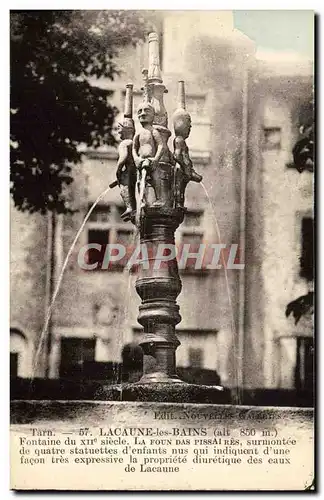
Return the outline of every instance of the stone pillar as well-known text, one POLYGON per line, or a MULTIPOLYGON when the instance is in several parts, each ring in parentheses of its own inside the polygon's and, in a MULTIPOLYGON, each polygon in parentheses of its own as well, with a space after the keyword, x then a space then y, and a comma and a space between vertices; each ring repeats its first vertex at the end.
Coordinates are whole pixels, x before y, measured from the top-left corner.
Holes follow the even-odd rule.
POLYGON ((143 215, 140 231, 141 245, 146 245, 148 257, 147 264, 143 262, 136 284, 136 289, 142 300, 139 310, 138 322, 144 327, 144 334, 140 343, 144 353, 143 377, 140 382, 167 382, 180 381, 176 374, 176 368, 175 351, 180 343, 175 334, 175 325, 182 321, 176 300, 181 290, 181 281, 179 277, 177 261, 175 257, 166 262, 157 259, 158 245, 170 245, 170 250, 165 250, 168 256, 174 247, 174 232, 183 219, 183 209, 168 209, 161 207, 148 207, 143 215))

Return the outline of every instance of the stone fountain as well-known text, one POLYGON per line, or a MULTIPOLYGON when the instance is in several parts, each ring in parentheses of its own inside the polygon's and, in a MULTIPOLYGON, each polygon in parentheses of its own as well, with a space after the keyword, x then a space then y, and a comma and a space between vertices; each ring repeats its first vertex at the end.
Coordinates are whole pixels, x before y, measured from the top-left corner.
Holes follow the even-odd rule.
POLYGON ((186 110, 185 93, 185 85, 183 81, 178 81, 178 96, 176 108, 172 118, 175 133, 172 152, 167 144, 172 132, 168 129, 168 115, 162 99, 167 90, 162 80, 159 57, 159 41, 156 33, 150 33, 149 38, 149 59, 148 70, 143 68, 143 98, 137 110, 140 128, 135 134, 133 115, 133 84, 126 85, 124 120, 120 127, 119 157, 116 175, 126 207, 123 216, 124 220, 131 220, 138 228, 140 236, 140 247, 143 251, 142 259, 136 283, 136 290, 142 301, 139 310, 138 322, 142 325, 144 330, 140 345, 144 353, 143 364, 143 376, 138 383, 104 387, 96 396, 105 399, 171 401, 223 402, 228 400, 228 393, 218 386, 205 386, 185 383, 180 380, 176 372, 176 350, 180 343, 175 332, 175 326, 182 320, 176 300, 182 288, 175 251, 175 231, 182 222, 186 211, 185 204, 185 190, 189 182, 201 182, 202 178, 194 169, 186 142, 191 130, 191 117, 186 110))

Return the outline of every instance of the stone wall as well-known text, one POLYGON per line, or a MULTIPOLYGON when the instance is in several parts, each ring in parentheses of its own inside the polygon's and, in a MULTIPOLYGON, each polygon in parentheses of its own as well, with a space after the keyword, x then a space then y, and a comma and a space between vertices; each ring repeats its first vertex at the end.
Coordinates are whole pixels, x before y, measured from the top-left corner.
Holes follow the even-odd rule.
POLYGON ((312 325, 295 327, 292 318, 285 318, 285 308, 290 301, 307 292, 307 282, 299 277, 301 248, 301 219, 303 215, 312 216, 313 206, 313 174, 306 172, 299 174, 296 169, 288 168, 292 161, 292 149, 296 141, 300 122, 300 110, 312 97, 312 77, 293 73, 291 69, 286 75, 275 75, 275 69, 259 65, 250 78, 251 84, 249 94, 250 119, 248 167, 248 201, 246 243, 246 298, 245 379, 247 387, 256 383, 266 387, 281 387, 292 388, 294 384, 294 369, 296 361, 296 342, 293 338, 288 345, 284 338, 299 335, 312 335, 312 325))
MULTIPOLYGON (((10 311, 10 327, 13 331, 11 337, 11 352, 17 352, 22 358, 18 364, 18 375, 27 377, 32 375, 32 361, 38 345, 39 336, 45 320, 46 294, 46 281, 47 229, 47 222, 45 217, 37 214, 32 215, 20 212, 11 205, 10 216, 10 296, 11 300, 10 311)), ((44 374, 44 360, 40 358, 37 373, 44 374)))

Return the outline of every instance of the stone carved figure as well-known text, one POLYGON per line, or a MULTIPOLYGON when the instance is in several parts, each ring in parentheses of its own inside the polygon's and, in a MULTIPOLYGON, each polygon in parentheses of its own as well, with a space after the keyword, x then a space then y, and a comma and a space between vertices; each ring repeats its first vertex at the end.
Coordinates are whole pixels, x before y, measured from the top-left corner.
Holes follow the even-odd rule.
POLYGON ((139 105, 137 113, 142 129, 139 133, 135 135, 133 146, 133 154, 136 167, 140 170, 144 168, 148 170, 155 168, 162 156, 163 152, 163 142, 159 131, 153 127, 154 117, 154 109, 150 101, 150 91, 147 77, 148 71, 143 69, 144 81, 144 85, 143 90, 144 90, 142 103, 139 105))
POLYGON ((133 154, 136 167, 140 170, 144 168, 148 170, 155 168, 163 153, 163 142, 159 132, 153 127, 154 113, 153 107, 148 103, 143 102, 138 109, 138 117, 143 129, 139 133, 135 135, 133 146, 133 154))
POLYGON ((169 186, 165 186, 163 180, 164 176, 162 171, 160 172, 161 165, 159 163, 162 157, 167 153, 165 145, 159 130, 153 126, 154 118, 154 109, 150 101, 150 86, 148 83, 147 70, 143 70, 144 79, 143 96, 143 101, 139 106, 137 114, 142 127, 141 131, 135 135, 133 143, 133 155, 135 163, 139 173, 139 177, 141 177, 143 168, 146 170, 146 183, 153 188, 155 195, 155 199, 154 206, 159 206, 164 205, 166 200, 170 197, 170 193, 169 186))
POLYGON ((120 193, 126 207, 125 212, 120 216, 125 220, 129 220, 131 214, 136 208, 135 194, 136 176, 136 169, 132 153, 133 139, 135 132, 134 124, 130 124, 128 119, 124 119, 123 124, 119 124, 119 133, 121 140, 118 149, 119 158, 118 159, 116 175, 118 183, 120 187, 120 193))
POLYGON ((136 169, 132 153, 133 139, 135 132, 134 122, 132 118, 132 103, 133 97, 132 93, 133 89, 133 85, 129 84, 126 87, 125 106, 124 119, 122 124, 119 124, 118 130, 121 140, 118 150, 119 158, 118 158, 116 175, 118 184, 120 187, 120 193, 126 207, 125 212, 120 216, 125 220, 129 220, 132 212, 136 209, 135 193, 136 177, 136 169))
POLYGON ((191 118, 185 107, 185 99, 184 82, 179 80, 178 97, 178 108, 173 115, 173 121, 175 136, 173 144, 174 148, 174 158, 180 168, 177 169, 175 173, 175 205, 178 207, 183 207, 184 203, 184 196, 186 187, 189 181, 200 182, 202 181, 202 176, 195 171, 189 155, 189 150, 185 140, 190 136, 191 126, 191 118))

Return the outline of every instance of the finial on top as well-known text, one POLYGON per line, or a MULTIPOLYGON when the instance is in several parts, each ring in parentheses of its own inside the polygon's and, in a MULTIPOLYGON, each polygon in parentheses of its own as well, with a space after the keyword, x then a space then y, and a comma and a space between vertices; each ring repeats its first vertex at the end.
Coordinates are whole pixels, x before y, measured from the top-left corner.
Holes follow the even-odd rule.
POLYGON ((133 84, 128 83, 130 84, 126 84, 126 90, 124 108, 124 118, 132 118, 133 114, 133 84))
POLYGON ((154 32, 150 33, 148 38, 149 46, 149 66, 148 75, 150 82, 162 83, 162 79, 160 66, 159 47, 159 43, 158 34, 154 32))
POLYGON ((186 109, 185 96, 185 84, 183 80, 179 80, 178 83, 177 108, 174 112, 172 118, 175 132, 176 136, 182 136, 186 138, 189 136, 190 131, 191 119, 190 115, 186 109))
POLYGON ((147 69, 143 69, 142 71, 143 81, 143 88, 142 86, 143 94, 143 102, 145 102, 150 103, 152 95, 151 97, 151 95, 149 82, 148 75, 148 71, 147 69))
POLYGON ((149 42, 152 41, 157 41, 158 43, 158 34, 155 32, 151 32, 149 35, 149 42))
POLYGON ((123 129, 129 129, 130 133, 132 132, 134 136, 135 128, 135 127, 133 119, 133 84, 128 83, 130 84, 126 84, 125 100, 124 105, 124 113, 123 122, 119 124, 123 129))
POLYGON ((177 107, 180 109, 186 109, 185 94, 185 83, 183 80, 179 80, 178 83, 178 90, 177 107))

